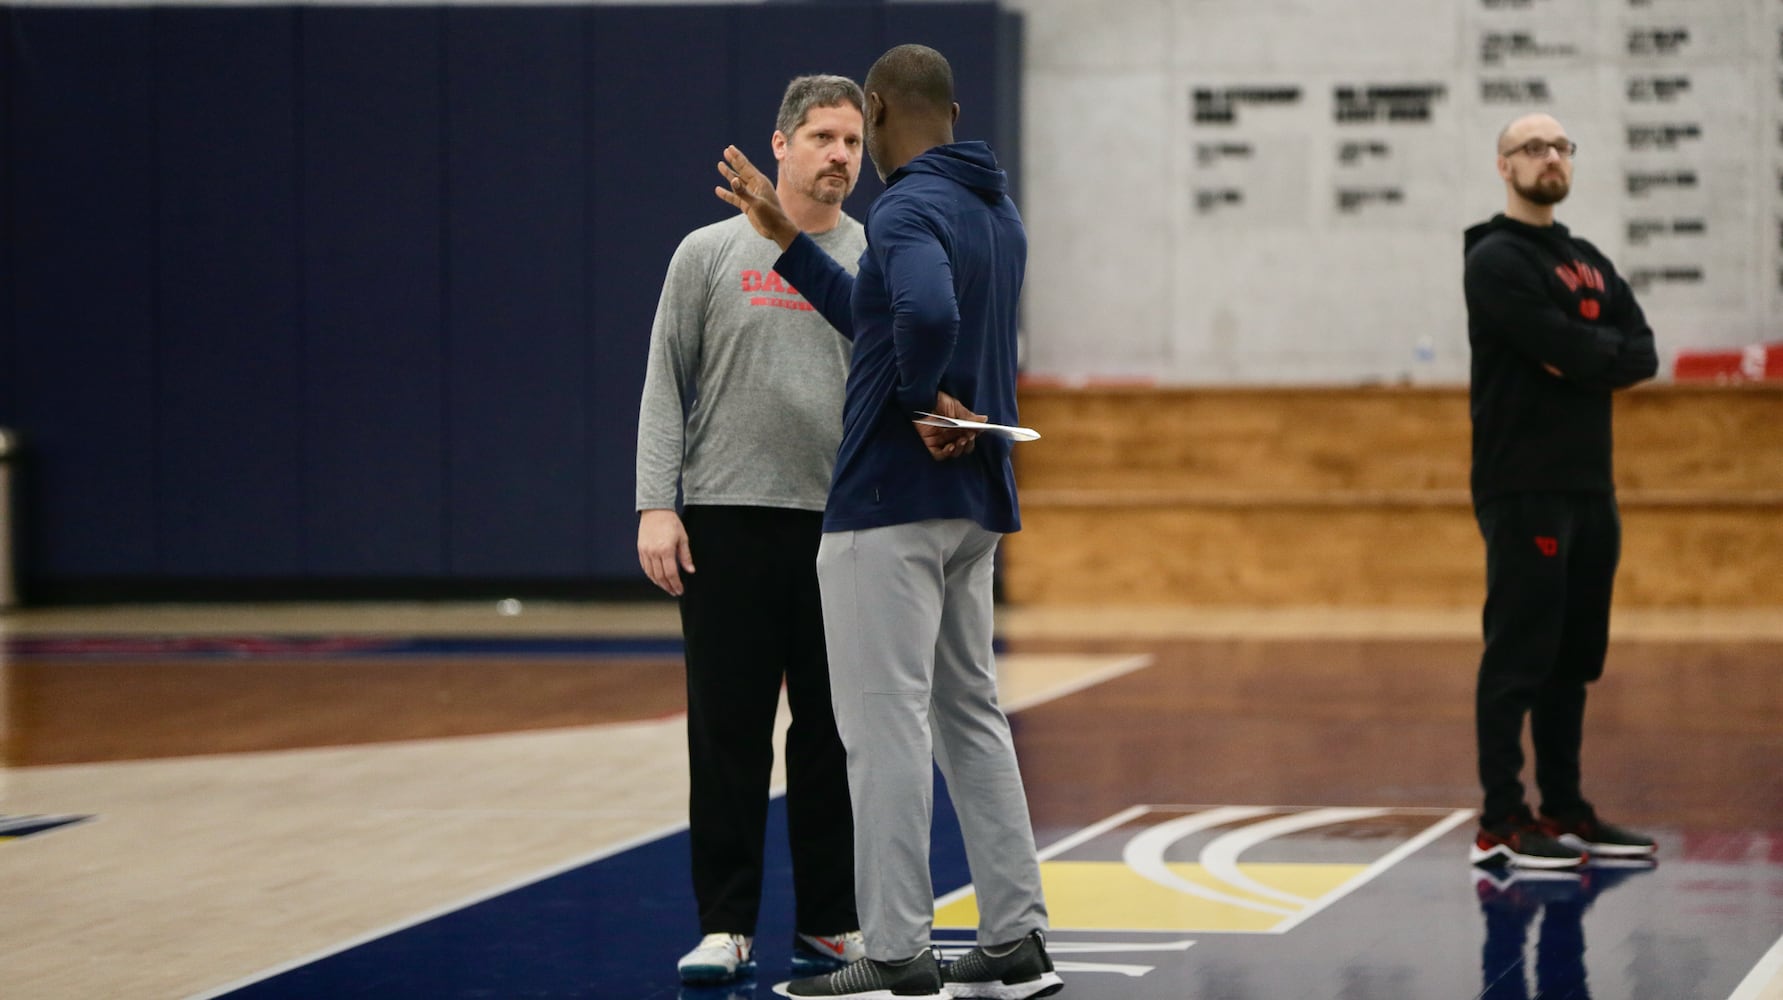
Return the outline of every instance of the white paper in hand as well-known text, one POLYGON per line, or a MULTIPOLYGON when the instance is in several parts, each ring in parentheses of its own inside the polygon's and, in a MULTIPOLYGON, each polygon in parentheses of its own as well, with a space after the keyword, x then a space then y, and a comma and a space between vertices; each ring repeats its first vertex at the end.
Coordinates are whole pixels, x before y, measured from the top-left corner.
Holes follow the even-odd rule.
POLYGON ((971 430, 1007 438, 1013 441, 1030 441, 1039 439, 1041 435, 1036 431, 1029 428, 953 418, 924 411, 917 411, 920 418, 915 423, 933 426, 971 430))

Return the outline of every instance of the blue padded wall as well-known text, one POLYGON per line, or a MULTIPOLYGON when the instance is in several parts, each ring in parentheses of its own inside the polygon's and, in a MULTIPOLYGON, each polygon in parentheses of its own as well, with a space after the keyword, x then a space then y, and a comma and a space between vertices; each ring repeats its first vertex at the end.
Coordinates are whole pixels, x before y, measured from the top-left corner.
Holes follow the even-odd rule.
MULTIPOLYGON (((0 419, 24 432, 32 450, 24 491, 27 595, 169 597, 195 581, 228 592, 329 596, 381 581, 425 595, 432 584, 638 585, 633 505, 636 414, 651 321, 668 257, 686 232, 732 213, 712 195, 721 148, 733 141, 770 169, 774 113, 788 78, 831 71, 859 78, 889 43, 923 40, 956 55, 963 137, 989 137, 1016 167, 1008 14, 989 4, 838 5, 0 8, 0 234, 0 419)), ((881 188, 869 170, 845 208, 859 218, 881 188)))
MULTIPOLYGON (((738 58, 733 86, 734 108, 738 123, 736 144, 771 176, 773 160, 769 144, 779 103, 790 78, 809 73, 837 73, 862 82, 873 61, 887 48, 883 5, 766 6, 743 12, 736 33, 738 58)), ((883 190, 869 160, 863 160, 861 183, 845 203, 845 210, 863 222, 872 199, 883 190)))
POLYGON ((428 578, 442 573, 446 565, 444 266, 444 11, 435 8, 313 6, 301 9, 300 130, 303 145, 299 190, 302 249, 303 396, 299 413, 303 440, 305 571, 311 576, 428 578))
MULTIPOLYGON (((12 214, 12 157, 3 153, 16 147, 11 126, 10 101, 0 100, 0 427, 10 427, 17 419, 17 392, 13 297, 15 258, 12 214)), ((0 95, 11 94, 12 59, 0 59, 0 95)), ((11 7, 0 7, 0 40, 10 36, 12 27, 11 7)))
POLYGON ((583 360, 587 331, 582 284, 586 183, 590 169, 583 108, 587 95, 581 11, 575 8, 494 9, 453 7, 446 14, 446 295, 448 572, 461 577, 577 576, 585 572, 587 545, 584 406, 589 402, 583 360))
POLYGON ((716 166, 725 143, 739 134, 729 88, 734 76, 736 7, 595 7, 586 41, 586 65, 602 68, 588 91, 586 134, 591 137, 590 171, 600 177, 587 202, 589 240, 583 254, 589 346, 584 375, 596 390, 584 419, 590 480, 588 524, 603 527, 589 536, 590 572, 624 579, 637 574, 635 495, 636 420, 651 326, 668 260, 685 234, 734 212, 711 193, 719 179, 716 166), (647 44, 659 38, 678 38, 675 46, 647 44))
POLYGON ((12 324, 17 364, 13 421, 30 448, 29 474, 20 484, 27 575, 76 577, 152 571, 158 564, 156 277, 157 226, 152 44, 153 12, 143 8, 70 10, 18 7, 12 10, 8 46, 13 259, 12 324))
POLYGON ((156 14, 153 63, 157 192, 157 351, 159 376, 155 400, 160 572, 176 576, 293 576, 301 572, 301 398, 297 194, 296 12, 290 9, 194 8, 156 14))

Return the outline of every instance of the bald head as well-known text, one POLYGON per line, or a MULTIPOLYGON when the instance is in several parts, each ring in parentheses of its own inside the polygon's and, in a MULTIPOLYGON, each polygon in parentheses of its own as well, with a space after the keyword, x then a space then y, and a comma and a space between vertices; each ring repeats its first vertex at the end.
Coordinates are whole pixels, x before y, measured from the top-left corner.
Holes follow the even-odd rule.
POLYGON ((960 109, 954 101, 952 70, 947 60, 937 50, 914 43, 892 47, 873 64, 863 85, 867 101, 865 112, 865 139, 868 154, 882 180, 930 148, 954 142, 952 130, 960 109))
POLYGON ((1501 129, 1496 140, 1496 148, 1502 156, 1534 138, 1565 138, 1565 130, 1559 121, 1550 115, 1538 112, 1523 115, 1512 120, 1501 129))
POLYGON ((954 99, 954 86, 950 63, 937 51, 924 45, 906 44, 891 48, 875 62, 866 78, 864 90, 879 94, 886 103, 917 115, 950 117, 954 99))
POLYGON ((1531 113, 1516 118, 1503 127, 1497 137, 1497 169, 1506 187, 1507 202, 1506 215, 1532 225, 1544 226, 1552 223, 1554 206, 1569 195, 1572 176, 1572 158, 1576 147, 1559 121, 1546 113, 1531 113))

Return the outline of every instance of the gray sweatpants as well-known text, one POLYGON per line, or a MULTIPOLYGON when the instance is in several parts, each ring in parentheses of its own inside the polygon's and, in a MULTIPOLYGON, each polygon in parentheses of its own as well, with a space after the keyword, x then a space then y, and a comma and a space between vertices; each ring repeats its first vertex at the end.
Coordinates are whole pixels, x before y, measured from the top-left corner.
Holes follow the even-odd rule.
POLYGON ((979 942, 989 945, 1011 942, 1048 925, 1035 846, 1008 721, 999 706, 993 653, 993 557, 1001 536, 966 520, 935 520, 863 530, 824 534, 817 561, 836 721, 847 752, 849 784, 854 812, 856 895, 869 957, 900 961, 925 949, 930 942, 935 903, 928 862, 933 791, 931 757, 941 766, 962 830, 980 913, 979 942))

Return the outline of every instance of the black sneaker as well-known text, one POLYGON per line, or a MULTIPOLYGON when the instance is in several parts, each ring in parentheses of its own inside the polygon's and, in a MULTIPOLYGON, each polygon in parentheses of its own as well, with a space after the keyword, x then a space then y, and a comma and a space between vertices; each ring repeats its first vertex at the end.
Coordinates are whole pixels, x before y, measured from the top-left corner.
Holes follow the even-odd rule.
POLYGON ((943 990, 941 971, 932 950, 926 950, 900 964, 863 958, 827 975, 795 980, 786 986, 786 996, 798 997, 855 998, 859 1000, 893 1000, 897 998, 922 998, 926 1000, 948 1000, 950 994, 943 990))
POLYGON ((1021 940, 1013 950, 999 957, 976 946, 942 970, 948 996, 956 998, 992 998, 996 1000, 1023 1000, 1054 995, 1063 989, 1063 983, 1046 952, 1042 932, 1035 930, 1021 940))
POLYGON ((1586 853, 1562 843, 1547 835, 1526 811, 1502 823, 1480 827, 1470 851, 1470 863, 1481 866, 1509 866, 1521 868, 1551 870, 1576 869, 1587 861, 1586 853))
POLYGON ((1582 812, 1565 818, 1560 818, 1544 815, 1540 824, 1542 832, 1562 844, 1595 857, 1610 858, 1650 858, 1656 854, 1656 843, 1652 838, 1599 820, 1592 809, 1588 808, 1582 812))

